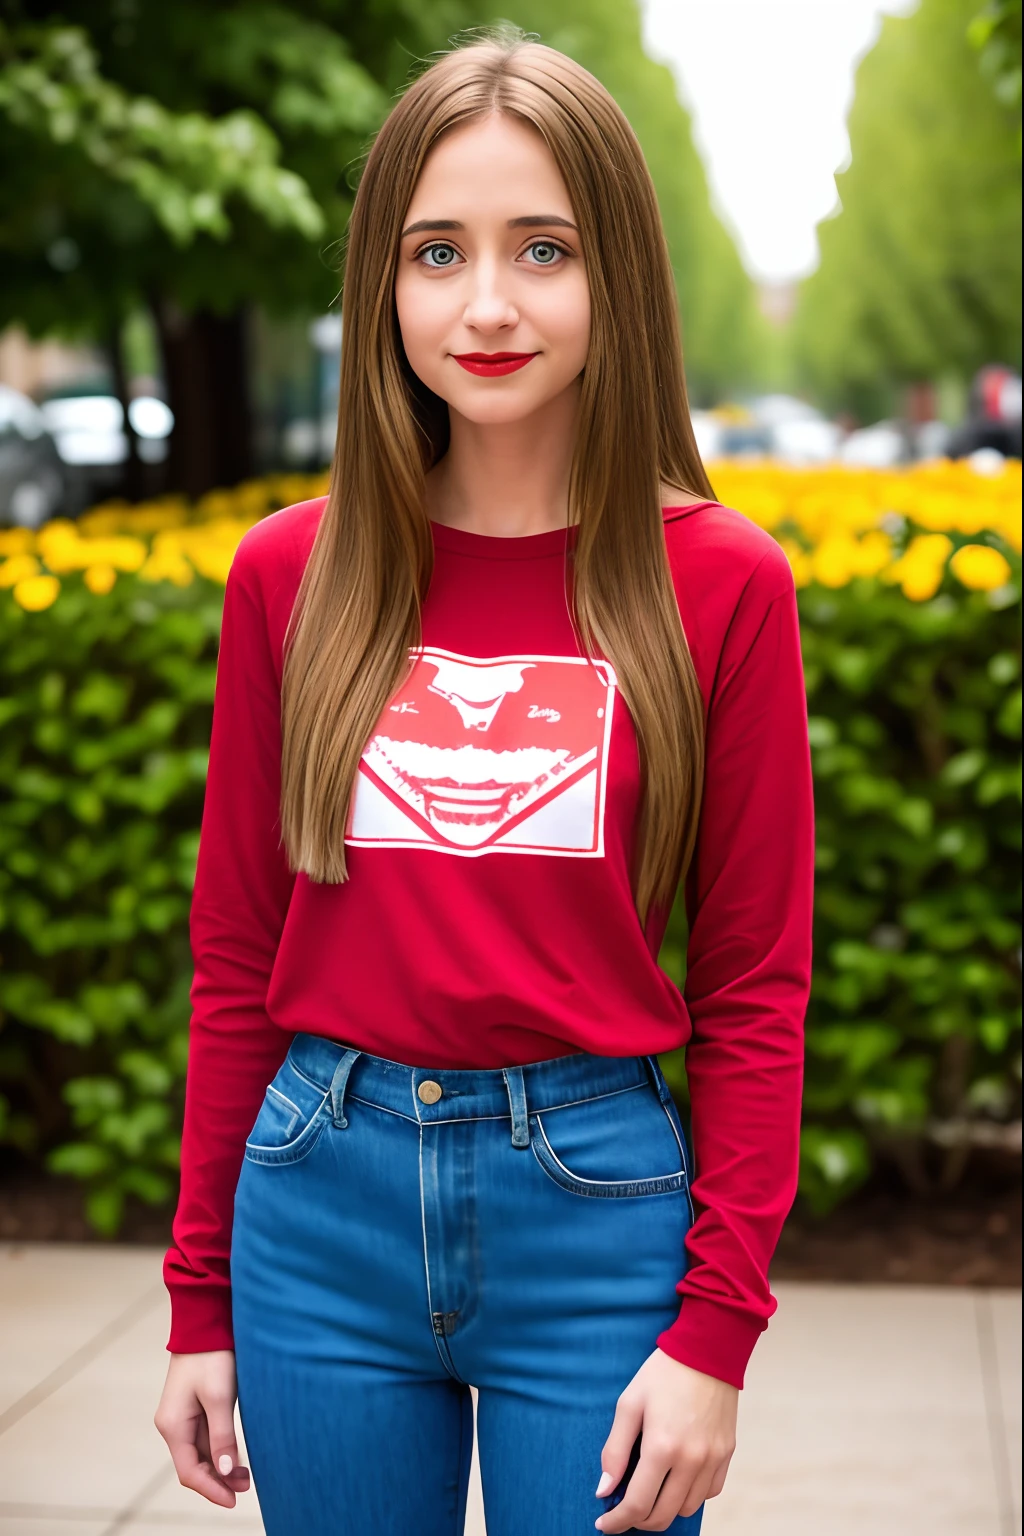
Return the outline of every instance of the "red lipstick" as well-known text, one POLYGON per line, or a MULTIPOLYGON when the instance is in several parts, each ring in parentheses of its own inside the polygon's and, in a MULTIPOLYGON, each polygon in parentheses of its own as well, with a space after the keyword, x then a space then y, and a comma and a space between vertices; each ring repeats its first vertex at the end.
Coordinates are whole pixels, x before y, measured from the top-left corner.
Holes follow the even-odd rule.
POLYGON ((454 360, 467 371, 482 377, 494 377, 510 374, 525 366, 537 353, 496 352, 491 354, 481 353, 453 354, 454 360))

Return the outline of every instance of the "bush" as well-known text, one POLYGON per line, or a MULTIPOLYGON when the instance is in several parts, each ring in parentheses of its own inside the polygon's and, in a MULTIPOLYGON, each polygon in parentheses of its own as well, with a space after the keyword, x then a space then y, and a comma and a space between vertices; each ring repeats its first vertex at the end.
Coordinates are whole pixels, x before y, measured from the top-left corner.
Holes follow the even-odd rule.
MULTIPOLYGON (((718 467, 718 494, 772 530, 789 555, 799 591, 816 792, 817 880, 814 982, 809 1012, 801 1191, 821 1211, 861 1183, 879 1154, 896 1158, 914 1187, 956 1180, 972 1143, 1001 1138, 1019 1113, 1020 594, 1019 465, 990 480, 953 464, 906 472, 790 471, 763 465, 718 467)), ((126 1194, 158 1205, 172 1194, 179 1149, 191 977, 187 922, 201 814, 223 583, 240 534, 268 510, 325 490, 323 480, 288 477, 209 496, 194 509, 170 499, 135 509, 111 503, 72 523, 0 533, 0 822, 0 1139, 86 1183, 88 1217, 100 1232, 117 1232, 126 1194)), ((686 922, 677 903, 661 959, 670 976, 684 981, 686 922)), ((675 1091, 684 1096, 683 1051, 662 1059, 675 1091)))

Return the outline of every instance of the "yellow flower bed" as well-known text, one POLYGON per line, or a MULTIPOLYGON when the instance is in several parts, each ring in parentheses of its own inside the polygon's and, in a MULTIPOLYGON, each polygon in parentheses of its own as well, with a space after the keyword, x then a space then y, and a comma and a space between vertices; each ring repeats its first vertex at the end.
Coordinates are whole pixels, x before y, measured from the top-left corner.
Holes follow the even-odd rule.
POLYGON ((908 598, 920 601, 934 596, 948 563, 961 585, 976 590, 991 590, 1007 585, 1012 573, 1007 557, 987 544, 963 544, 950 559, 954 546, 950 533, 969 537, 992 533, 1012 550, 1021 553, 1021 462, 1009 460, 997 475, 978 474, 966 461, 937 460, 888 471, 829 466, 806 470, 762 461, 713 463, 708 469, 718 497, 775 534, 790 560, 798 587, 816 581, 827 587, 843 587, 856 575, 875 575, 900 587, 908 598))
MULTIPOLYGON (((953 537, 993 535, 1011 551, 1021 552, 1021 464, 1011 460, 995 475, 980 474, 965 462, 937 461, 886 471, 829 466, 803 469, 763 461, 722 461, 707 466, 718 497, 773 533, 789 558, 798 587, 814 581, 837 589, 861 574, 900 586, 906 597, 920 602, 934 595, 948 566, 960 585, 978 591, 1005 587, 1013 574, 1006 556, 987 542, 954 545, 953 537)), ((87 588, 99 595, 109 592, 123 571, 149 582, 191 583, 196 574, 223 584, 240 539, 247 529, 278 508, 327 493, 328 474, 271 476, 207 494, 194 505, 175 495, 136 505, 110 500, 75 520, 55 519, 38 530, 0 530, 0 588, 10 588, 20 606, 34 611, 48 607, 59 595, 61 576, 80 570, 87 588)))

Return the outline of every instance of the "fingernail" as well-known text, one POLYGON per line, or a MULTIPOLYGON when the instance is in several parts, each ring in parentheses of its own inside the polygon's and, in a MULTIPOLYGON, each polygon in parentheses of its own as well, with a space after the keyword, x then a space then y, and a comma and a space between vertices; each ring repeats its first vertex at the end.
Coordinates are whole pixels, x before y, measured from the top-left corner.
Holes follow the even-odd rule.
POLYGON ((607 1472, 603 1472, 595 1492, 595 1496, 601 1497, 608 1493, 614 1484, 614 1480, 611 1474, 607 1472))
POLYGON ((218 1461, 218 1469, 223 1474, 229 1473, 232 1469, 233 1464, 231 1456, 226 1453, 221 1455, 218 1461))

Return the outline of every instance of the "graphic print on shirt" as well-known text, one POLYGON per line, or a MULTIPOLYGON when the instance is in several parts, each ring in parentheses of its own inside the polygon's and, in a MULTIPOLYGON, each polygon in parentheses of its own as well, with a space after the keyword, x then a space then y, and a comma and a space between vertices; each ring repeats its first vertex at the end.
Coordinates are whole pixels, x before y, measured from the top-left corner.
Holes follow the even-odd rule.
POLYGON ((371 847, 425 847, 464 856, 503 852, 602 858, 604 808, 616 679, 611 663, 576 657, 528 655, 481 659, 427 646, 415 654, 413 670, 384 711, 361 758, 346 835, 348 844, 371 847))

